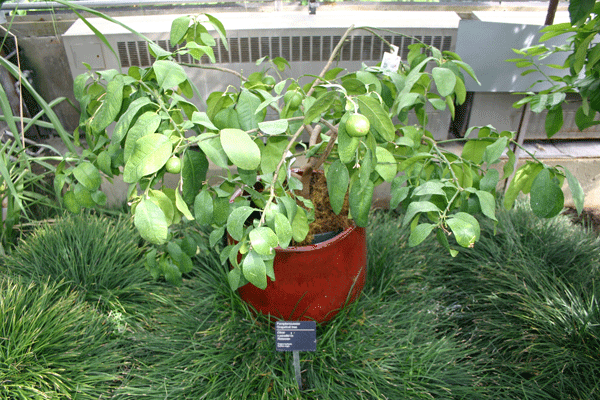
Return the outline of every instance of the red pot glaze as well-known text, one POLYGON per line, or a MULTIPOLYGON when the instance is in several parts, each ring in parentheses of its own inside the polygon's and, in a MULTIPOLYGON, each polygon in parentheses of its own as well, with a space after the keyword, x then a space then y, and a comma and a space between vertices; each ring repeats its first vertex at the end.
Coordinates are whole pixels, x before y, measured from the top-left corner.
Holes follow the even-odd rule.
POLYGON ((354 301, 362 290, 365 282, 367 263, 366 235, 364 228, 352 227, 345 230, 332 239, 313 245, 283 249, 276 249, 276 256, 274 261, 275 281, 269 280, 267 288, 262 290, 249 283, 239 289, 241 298, 262 313, 286 320, 314 320, 320 323, 331 320, 344 306, 354 301))

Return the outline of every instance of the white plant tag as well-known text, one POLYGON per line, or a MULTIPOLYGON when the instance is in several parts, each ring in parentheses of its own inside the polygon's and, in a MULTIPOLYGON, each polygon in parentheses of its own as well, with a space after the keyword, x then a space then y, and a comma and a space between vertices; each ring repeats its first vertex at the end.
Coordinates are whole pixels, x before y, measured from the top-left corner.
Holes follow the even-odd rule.
POLYGON ((397 46, 391 45, 391 51, 384 53, 382 60, 381 68, 385 71, 390 72, 395 72, 399 69, 401 59, 398 53, 399 48, 397 46))

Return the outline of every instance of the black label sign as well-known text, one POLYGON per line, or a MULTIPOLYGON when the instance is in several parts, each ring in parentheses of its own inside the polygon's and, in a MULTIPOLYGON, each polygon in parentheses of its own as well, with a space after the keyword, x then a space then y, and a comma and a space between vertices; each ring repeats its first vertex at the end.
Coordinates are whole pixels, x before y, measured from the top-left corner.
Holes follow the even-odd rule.
POLYGON ((313 321, 276 321, 276 351, 316 351, 316 323, 313 321))

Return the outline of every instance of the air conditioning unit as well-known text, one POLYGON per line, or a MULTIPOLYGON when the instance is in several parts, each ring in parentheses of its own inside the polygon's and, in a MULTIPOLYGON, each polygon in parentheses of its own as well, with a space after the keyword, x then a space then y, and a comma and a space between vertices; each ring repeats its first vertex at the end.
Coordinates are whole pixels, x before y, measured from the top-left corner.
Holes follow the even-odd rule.
MULTIPOLYGON (((333 49, 350 25, 383 28, 378 33, 387 41, 399 47, 399 53, 405 60, 414 37, 439 49, 454 51, 458 26, 460 18, 453 12, 353 11, 318 11, 315 15, 299 12, 233 12, 214 14, 223 24, 227 32, 228 50, 214 32, 217 43, 215 54, 217 65, 242 72, 246 76, 262 68, 255 65, 256 61, 266 56, 273 58, 281 56, 289 61, 290 67, 282 78, 319 74, 327 62, 333 49)), ((146 42, 119 25, 97 18, 89 18, 89 22, 106 37, 107 41, 118 54, 118 59, 81 20, 76 21, 62 36, 73 78, 86 71, 83 63, 87 63, 93 70, 120 69, 124 71, 131 66, 148 67, 153 61, 146 42)), ((352 70, 360 69, 362 64, 375 65, 381 61, 384 52, 389 51, 382 38, 367 30, 355 30, 348 38, 335 65, 352 70)), ((115 18, 148 37, 165 49, 171 50, 169 36, 172 21, 180 15, 158 15, 115 18)), ((199 89, 202 98, 214 91, 225 91, 229 85, 240 86, 239 78, 223 72, 198 68, 186 67, 188 74, 199 89)), ((450 118, 449 112, 431 110, 429 127, 437 138, 447 138, 450 118)), ((178 61, 197 65, 210 64, 207 55, 199 62, 184 54, 178 61)))

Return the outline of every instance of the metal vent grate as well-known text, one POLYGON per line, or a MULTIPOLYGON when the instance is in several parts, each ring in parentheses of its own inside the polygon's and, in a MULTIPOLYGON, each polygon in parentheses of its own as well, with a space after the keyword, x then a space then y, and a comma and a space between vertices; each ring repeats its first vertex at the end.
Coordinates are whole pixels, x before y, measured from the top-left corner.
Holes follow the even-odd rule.
MULTIPOLYGON (((229 52, 220 40, 216 38, 217 44, 214 49, 217 64, 254 62, 263 57, 275 58, 281 56, 293 62, 304 61, 322 62, 327 61, 334 47, 340 41, 340 36, 298 36, 256 37, 228 38, 229 52)), ((339 54, 342 61, 380 61, 384 52, 390 50, 380 37, 369 35, 355 35, 348 38, 339 54)), ((150 66, 154 59, 148 50, 147 42, 142 41, 117 42, 117 48, 121 67, 139 66, 144 67, 150 66)), ((431 44, 443 51, 452 49, 452 36, 433 36, 415 37, 427 44, 431 44)), ((387 35, 385 40, 399 47, 399 53, 405 61, 409 51, 408 46, 414 42, 412 38, 396 35, 387 35)), ((204 55, 199 62, 188 55, 178 55, 178 61, 185 63, 205 64, 209 63, 209 57, 204 55)), ((177 47, 173 47, 165 40, 160 40, 156 43, 162 48, 169 51, 174 51, 177 47)))

